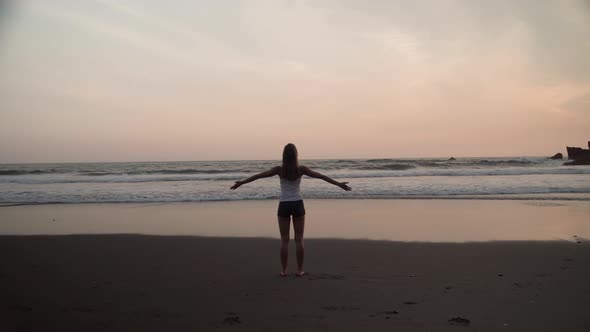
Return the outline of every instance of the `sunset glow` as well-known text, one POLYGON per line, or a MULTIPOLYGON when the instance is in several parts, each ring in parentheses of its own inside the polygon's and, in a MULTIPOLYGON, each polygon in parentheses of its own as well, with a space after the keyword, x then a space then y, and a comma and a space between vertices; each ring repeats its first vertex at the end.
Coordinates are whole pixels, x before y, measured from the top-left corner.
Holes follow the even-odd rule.
POLYGON ((175 1, 173 5, 159 1, 104 0, 96 1, 26 1, 7 2, 0 19, 0 162, 32 162, 279 159, 284 143, 295 142, 303 159, 392 157, 501 156, 543 156, 565 151, 565 145, 584 146, 590 137, 590 8, 587 1, 175 1))

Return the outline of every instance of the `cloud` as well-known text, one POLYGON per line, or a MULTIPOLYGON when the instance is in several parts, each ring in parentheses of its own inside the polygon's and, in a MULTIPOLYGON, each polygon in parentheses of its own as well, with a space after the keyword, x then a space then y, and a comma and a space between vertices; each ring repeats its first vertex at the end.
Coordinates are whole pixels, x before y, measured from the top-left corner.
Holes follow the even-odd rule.
POLYGON ((562 107, 565 109, 582 114, 586 116, 590 116, 590 91, 580 95, 578 95, 564 102, 562 107))
POLYGON ((331 7, 345 15, 366 15, 382 25, 385 32, 392 26, 403 34, 412 36, 421 46, 422 50, 434 57, 442 57, 460 50, 469 52, 473 49, 487 49, 488 44, 493 45, 495 40, 515 30, 526 30, 531 42, 522 46, 528 47, 528 59, 536 71, 541 72, 546 79, 586 82, 590 80, 590 63, 586 60, 590 52, 590 38, 586 38, 590 31, 590 17, 589 2, 584 0, 564 1, 486 1, 482 0, 468 1, 405 1, 401 0, 383 1, 371 1, 350 0, 329 2, 331 7))
POLYGON ((419 65, 423 63, 427 60, 428 56, 421 48, 420 43, 416 38, 406 33, 397 30, 393 28, 386 31, 370 34, 364 34, 361 36, 378 43, 387 51, 393 52, 400 56, 408 63, 414 65, 419 65))
POLYGON ((160 40, 153 38, 141 31, 131 29, 125 26, 115 24, 112 22, 107 22, 82 12, 70 10, 62 7, 57 7, 40 3, 42 4, 36 4, 35 10, 49 16, 69 23, 80 29, 126 43, 128 46, 138 48, 153 54, 161 56, 184 63, 191 63, 191 59, 187 53, 160 40))

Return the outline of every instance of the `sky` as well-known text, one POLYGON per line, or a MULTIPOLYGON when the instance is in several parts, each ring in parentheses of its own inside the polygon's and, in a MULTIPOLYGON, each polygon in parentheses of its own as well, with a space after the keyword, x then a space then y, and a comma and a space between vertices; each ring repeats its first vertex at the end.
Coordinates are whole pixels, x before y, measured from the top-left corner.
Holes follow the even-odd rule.
POLYGON ((403 0, 275 1, 43 0, 0 0, 0 163, 45 162, 203 160, 280 159, 284 144, 295 143, 302 159, 498 156, 543 156, 565 151, 565 146, 586 146, 590 133, 590 1, 460 0, 407 1, 403 0))

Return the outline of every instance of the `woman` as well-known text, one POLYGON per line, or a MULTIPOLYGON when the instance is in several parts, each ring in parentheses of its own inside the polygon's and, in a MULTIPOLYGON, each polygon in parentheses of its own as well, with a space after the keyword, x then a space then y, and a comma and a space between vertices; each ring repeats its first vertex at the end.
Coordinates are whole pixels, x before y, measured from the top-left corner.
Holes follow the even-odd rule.
POLYGON ((301 177, 304 175, 314 178, 318 178, 337 186, 349 192, 352 189, 346 184, 349 182, 338 182, 329 177, 314 171, 304 166, 299 166, 297 149, 294 144, 289 143, 285 146, 283 151, 282 166, 276 166, 271 169, 248 178, 242 181, 237 181, 230 189, 234 190, 238 188, 242 185, 259 179, 279 175, 280 179, 281 190, 280 201, 277 214, 281 240, 280 254, 282 269, 280 276, 284 277, 287 276, 288 247, 289 242, 290 218, 292 217, 295 236, 297 264, 297 271, 296 276, 302 276, 306 274, 303 270, 304 252, 303 238, 305 218, 305 211, 303 202, 300 192, 300 187, 301 177))

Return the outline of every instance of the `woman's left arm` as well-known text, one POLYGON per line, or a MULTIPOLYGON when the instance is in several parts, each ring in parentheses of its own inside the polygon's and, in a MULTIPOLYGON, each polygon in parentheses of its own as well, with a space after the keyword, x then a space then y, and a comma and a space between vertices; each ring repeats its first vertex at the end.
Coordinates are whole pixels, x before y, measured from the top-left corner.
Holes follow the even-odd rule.
POLYGON ((229 189, 234 190, 238 188, 242 185, 256 180, 262 178, 270 177, 276 175, 278 175, 281 167, 280 166, 276 166, 271 169, 252 176, 244 180, 240 181, 236 181, 234 185, 229 189))

